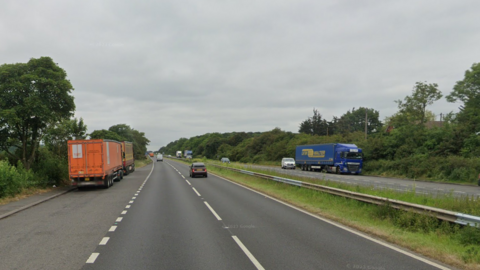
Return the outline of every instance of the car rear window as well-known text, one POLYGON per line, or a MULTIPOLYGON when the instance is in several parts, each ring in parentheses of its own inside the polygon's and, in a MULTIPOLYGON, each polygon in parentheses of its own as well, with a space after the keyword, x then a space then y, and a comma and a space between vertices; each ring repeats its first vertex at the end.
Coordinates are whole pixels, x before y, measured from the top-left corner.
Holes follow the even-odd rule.
POLYGON ((203 164, 193 164, 193 167, 196 168, 203 168, 206 166, 203 164))

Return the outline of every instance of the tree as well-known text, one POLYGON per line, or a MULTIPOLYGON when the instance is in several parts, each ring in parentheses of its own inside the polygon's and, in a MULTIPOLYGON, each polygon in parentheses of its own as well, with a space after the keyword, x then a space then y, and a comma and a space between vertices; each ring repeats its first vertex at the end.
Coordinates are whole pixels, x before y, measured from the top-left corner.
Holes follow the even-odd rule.
POLYGON ((68 140, 77 139, 84 139, 86 136, 87 127, 84 123, 82 118, 79 120, 75 119, 66 119, 61 121, 55 125, 49 126, 44 138, 44 142, 47 147, 54 153, 59 156, 66 157, 68 153, 67 146, 68 140))
POLYGON ((108 130, 112 132, 114 132, 119 135, 125 140, 131 142, 133 142, 134 141, 132 129, 131 127, 125 124, 119 124, 117 125, 111 126, 108 130))
POLYGON ((409 124, 413 122, 419 121, 419 124, 422 124, 426 122, 426 106, 431 105, 436 101, 442 98, 442 93, 438 90, 438 86, 436 83, 430 84, 419 82, 418 81, 415 85, 411 96, 406 96, 403 102, 400 100, 394 101, 397 103, 401 113, 411 116, 408 120, 409 124))
POLYGON ((101 129, 103 130, 95 130, 91 133, 89 134, 91 139, 103 139, 119 141, 124 141, 125 139, 125 138, 114 132, 109 130, 101 129))
POLYGON ((480 132, 480 63, 476 63, 472 65, 471 70, 466 70, 463 80, 457 82, 452 92, 446 97, 447 101, 452 102, 460 101, 464 104, 460 107, 460 111, 457 115, 457 122, 469 133, 473 133, 480 132))
POLYGON ((339 133, 344 134, 355 132, 365 132, 365 122, 367 119, 367 133, 369 134, 375 131, 379 131, 382 127, 382 123, 379 119, 379 112, 373 109, 361 107, 358 109, 353 108, 352 111, 349 111, 340 117, 340 119, 336 120, 335 130, 339 133))
POLYGON ((74 98, 70 94, 73 89, 65 71, 61 68, 49 57, 42 57, 37 59, 31 58, 28 63, 6 64, 0 66, 0 149, 4 150, 13 160, 20 160, 28 171, 34 159, 36 152, 49 126, 53 126, 63 120, 71 117, 75 109, 74 98))
POLYGON ((317 135, 321 136, 327 134, 327 130, 328 124, 326 120, 322 119, 322 115, 318 112, 318 110, 314 108, 313 111, 313 116, 308 118, 300 124, 299 133, 303 133, 313 135, 317 135))

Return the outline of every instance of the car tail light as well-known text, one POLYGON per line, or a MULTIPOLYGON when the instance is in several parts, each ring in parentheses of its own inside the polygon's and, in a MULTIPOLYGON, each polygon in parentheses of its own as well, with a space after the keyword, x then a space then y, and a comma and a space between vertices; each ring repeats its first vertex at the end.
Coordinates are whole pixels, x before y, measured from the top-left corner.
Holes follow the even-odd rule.
POLYGON ((207 172, 207 169, 204 169, 205 172, 207 172))

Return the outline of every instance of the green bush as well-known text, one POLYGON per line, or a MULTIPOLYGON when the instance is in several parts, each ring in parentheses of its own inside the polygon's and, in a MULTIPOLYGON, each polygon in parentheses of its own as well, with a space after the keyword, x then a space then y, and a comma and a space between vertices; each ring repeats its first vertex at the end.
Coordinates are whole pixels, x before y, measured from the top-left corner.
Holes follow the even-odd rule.
POLYGON ((16 167, 11 165, 5 160, 0 161, 0 162, 0 198, 9 196, 13 196, 19 193, 24 189, 35 186, 35 174, 31 171, 26 171, 20 161, 16 167))
POLYGON ((69 184, 68 165, 68 161, 66 157, 60 157, 54 154, 46 148, 40 148, 37 154, 36 160, 32 166, 32 169, 38 177, 37 186, 44 187, 54 185, 58 185, 69 184))

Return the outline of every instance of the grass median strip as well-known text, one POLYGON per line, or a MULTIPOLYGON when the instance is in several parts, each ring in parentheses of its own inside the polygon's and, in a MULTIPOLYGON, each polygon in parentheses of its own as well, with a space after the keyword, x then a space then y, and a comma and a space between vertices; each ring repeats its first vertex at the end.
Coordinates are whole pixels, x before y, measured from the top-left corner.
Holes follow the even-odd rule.
MULTIPOLYGON (((469 227, 463 227, 445 222, 440 222, 435 218, 428 215, 421 215, 393 209, 387 206, 377 206, 349 199, 273 181, 266 180, 216 167, 210 166, 209 170, 214 173, 289 203, 313 213, 322 216, 398 245, 453 266, 465 269, 480 269, 480 230, 469 227)), ((390 191, 385 191, 393 196, 398 196, 390 191)), ((437 204, 433 206, 441 208, 437 204)), ((379 196, 384 195, 372 194, 379 196)))

